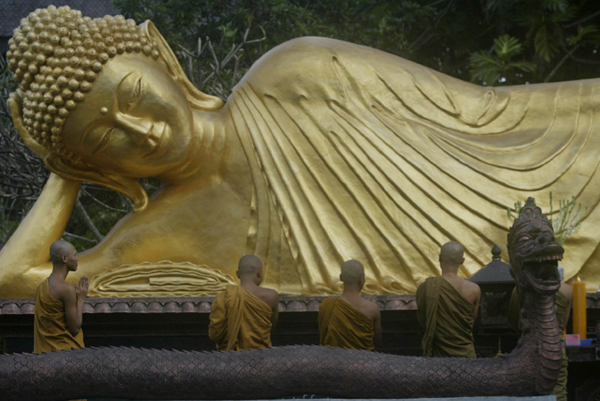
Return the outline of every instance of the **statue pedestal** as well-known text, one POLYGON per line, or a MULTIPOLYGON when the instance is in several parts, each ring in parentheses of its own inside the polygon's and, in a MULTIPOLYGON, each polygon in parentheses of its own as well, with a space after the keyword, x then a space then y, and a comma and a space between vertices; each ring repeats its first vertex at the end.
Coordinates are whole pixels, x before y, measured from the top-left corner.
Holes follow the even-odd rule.
MULTIPOLYGON (((469 397, 447 398, 435 398, 401 399, 397 399, 393 401, 557 401, 556 400, 556 396, 552 395, 546 396, 522 397, 469 397)), ((348 401, 345 399, 334 399, 318 400, 314 399, 317 401, 348 401)), ((383 400, 369 399, 371 400, 352 400, 355 401, 385 401, 383 400)), ((384 400, 387 401, 391 401, 393 400, 384 400)))
MULTIPOLYGON (((83 328, 86 346, 125 346, 188 350, 214 350, 215 346, 208 336, 209 315, 214 297, 192 297, 186 298, 88 298, 84 307, 83 328)), ((387 353, 420 356, 422 330, 417 323, 415 297, 410 295, 369 296, 382 309, 383 345, 376 350, 387 353)), ((319 343, 319 336, 317 319, 319 306, 324 297, 280 297, 279 321, 272 335, 273 346, 294 345, 298 344, 315 345, 319 343)), ((4 341, 3 352, 31 352, 33 348, 33 323, 34 299, 0 299, 0 334, 4 341)), ((498 350, 498 338, 501 338, 502 349, 505 353, 516 345, 517 337, 508 327, 494 331, 493 335, 486 332, 476 336, 477 352, 483 356, 495 355, 498 350)))
MULTIPOLYGON (((470 397, 448 398, 435 398, 401 399, 354 399, 351 401, 556 401, 556 396, 552 395, 547 396, 521 397, 470 397)), ((334 399, 330 398, 324 399, 312 398, 309 397, 305 398, 295 398, 295 400, 327 401, 348 401, 348 399, 334 399)), ((92 401, 127 401, 129 400, 96 398, 92 401)), ((260 401, 258 400, 243 400, 246 401, 260 401)))
MULTIPOLYGON (((185 298, 88 298, 84 307, 83 328, 86 347, 103 346, 127 346, 162 349, 199 350, 214 350, 215 346, 208 336, 209 315, 214 297, 193 297, 185 298)), ((382 311, 383 344, 376 350, 387 353, 420 356, 422 331, 417 322, 415 297, 410 295, 369 296, 377 303, 382 311)), ((272 335, 273 346, 295 345, 299 344, 319 345, 318 319, 319 306, 324 297, 280 297, 280 314, 278 323, 272 335)), ((33 323, 34 299, 0 299, 0 334, 4 341, 3 352, 31 352, 33 348, 33 323)), ((484 356, 496 355, 498 348, 498 337, 502 337, 502 351, 508 351, 516 345, 517 335, 506 328, 491 335, 486 333, 476 337, 477 352, 484 356)))
MULTIPOLYGON (((83 327, 86 346, 125 346, 164 349, 195 350, 214 350, 215 346, 208 336, 208 318, 213 297, 197 297, 193 298, 89 298, 84 307, 83 327)), ((422 331, 417 322, 415 297, 411 295, 391 295, 368 297, 377 302, 382 311, 383 343, 376 351, 404 355, 420 356, 422 331)), ((272 336, 273 346, 302 344, 315 345, 319 343, 319 336, 317 320, 319 306, 324 297, 280 297, 280 320, 272 336)), ((33 323, 34 299, 0 299, 0 335, 3 341, 3 352, 33 352, 33 323)), ((597 380, 597 374, 600 362, 600 347, 568 347, 567 352, 570 360, 569 371, 569 386, 575 394, 574 399, 588 401, 588 397, 600 390, 597 380)), ((517 335, 510 330, 506 322, 501 328, 494 308, 482 308, 475 331, 476 352, 484 358, 497 355, 499 341, 503 352, 508 352, 516 346, 517 335), (481 316, 487 313, 490 317, 481 316)), ((587 294, 588 327, 600 326, 600 297, 596 294, 587 294)), ((486 401, 495 401, 500 399, 487 398, 486 401)), ((468 400, 478 400, 483 398, 471 398, 468 400)), ((542 397, 535 400, 548 400, 542 397)))

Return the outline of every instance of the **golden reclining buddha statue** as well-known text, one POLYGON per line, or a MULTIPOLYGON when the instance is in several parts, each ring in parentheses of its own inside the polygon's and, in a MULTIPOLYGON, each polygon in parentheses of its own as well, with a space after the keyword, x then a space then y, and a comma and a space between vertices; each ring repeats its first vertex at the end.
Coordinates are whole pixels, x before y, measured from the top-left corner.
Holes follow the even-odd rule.
POLYGON ((138 25, 120 16, 92 20, 67 7, 53 7, 30 14, 15 31, 9 51, 10 67, 21 87, 9 100, 13 121, 25 143, 41 157, 52 173, 37 202, 0 254, 0 297, 33 297, 36 287, 50 272, 48 245, 61 237, 71 213, 82 181, 93 182, 121 192, 132 199, 137 210, 119 221, 101 243, 80 255, 78 271, 68 277, 75 282, 82 274, 91 278, 90 294, 96 296, 177 296, 214 294, 232 281, 240 255, 254 253, 264 261, 266 285, 286 294, 327 294, 340 291, 339 265, 352 257, 365 264, 367 294, 414 293, 419 282, 440 272, 437 260, 441 244, 454 239, 467 249, 462 274, 471 275, 488 262, 492 244, 505 245, 510 220, 505 208, 531 195, 549 211, 548 192, 561 199, 574 195, 591 209, 580 230, 566 243, 565 278, 579 274, 587 277, 589 290, 600 283, 599 221, 600 80, 493 88, 472 85, 378 50, 331 39, 311 37, 292 40, 272 49, 253 65, 225 103, 196 89, 188 80, 171 49, 150 21, 138 25), (162 188, 150 199, 136 178, 160 177, 162 188))

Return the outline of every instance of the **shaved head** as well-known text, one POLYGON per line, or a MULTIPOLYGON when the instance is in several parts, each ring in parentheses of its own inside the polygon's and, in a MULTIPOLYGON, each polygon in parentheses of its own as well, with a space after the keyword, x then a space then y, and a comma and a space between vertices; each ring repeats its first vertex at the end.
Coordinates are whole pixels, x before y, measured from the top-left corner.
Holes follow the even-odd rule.
POLYGON ((445 244, 441 247, 440 256, 440 262, 443 264, 457 267, 461 265, 464 261, 464 249, 462 245, 457 242, 452 241, 445 244))
POLYGON ((64 263, 63 256, 67 256, 71 254, 74 250, 74 246, 70 243, 62 240, 58 240, 51 244, 50 249, 50 257, 53 264, 60 264, 64 263))
POLYGON ((342 264, 341 268, 341 272, 340 279, 345 285, 350 284, 358 283, 364 276, 364 267, 359 261, 351 259, 347 261, 342 264))
POLYGON ((240 277, 248 275, 253 275, 259 271, 262 270, 263 266, 261 261, 256 255, 249 254, 242 257, 239 262, 238 267, 238 276, 240 277))

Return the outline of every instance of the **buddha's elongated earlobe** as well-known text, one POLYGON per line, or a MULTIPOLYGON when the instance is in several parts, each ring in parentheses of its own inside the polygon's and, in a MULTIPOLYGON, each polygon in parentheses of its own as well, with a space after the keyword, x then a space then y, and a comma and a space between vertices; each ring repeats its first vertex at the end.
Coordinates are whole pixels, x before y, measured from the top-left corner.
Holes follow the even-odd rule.
POLYGON ((147 193, 141 184, 135 178, 126 177, 105 173, 96 169, 89 168, 81 162, 71 163, 65 163, 59 155, 51 151, 45 158, 44 162, 50 171, 64 178, 95 183, 122 193, 131 199, 135 207, 134 211, 137 212, 144 210, 147 206, 149 201, 147 193))
POLYGON ((175 55, 165 40, 152 22, 148 20, 139 26, 140 31, 154 41, 156 47, 160 54, 159 59, 163 61, 166 65, 170 74, 183 90, 186 94, 192 107, 197 109, 209 111, 218 110, 223 106, 223 102, 220 98, 203 93, 192 84, 187 77, 175 55))

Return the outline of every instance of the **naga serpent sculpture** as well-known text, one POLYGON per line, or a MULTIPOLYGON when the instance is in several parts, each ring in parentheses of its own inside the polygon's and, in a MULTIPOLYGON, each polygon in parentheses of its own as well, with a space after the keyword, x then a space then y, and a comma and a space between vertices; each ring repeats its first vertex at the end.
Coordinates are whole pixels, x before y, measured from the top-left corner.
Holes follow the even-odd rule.
POLYGON ((554 294, 561 286, 556 266, 565 251, 555 241, 551 224, 535 204, 533 198, 529 198, 508 234, 508 246, 512 267, 517 278, 522 308, 523 334, 514 352, 497 358, 466 359, 410 357, 318 346, 294 346, 235 352, 188 352, 126 348, 93 348, 37 354, 15 354, 0 356, 0 392, 3 401, 60 400, 87 397, 117 397, 137 399, 240 399, 275 398, 312 394, 319 396, 350 398, 391 398, 489 396, 505 395, 524 396, 551 393, 559 373, 562 355, 560 335, 554 305, 554 294))

